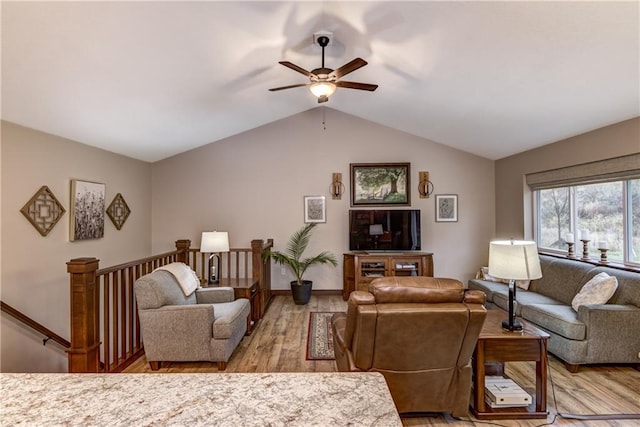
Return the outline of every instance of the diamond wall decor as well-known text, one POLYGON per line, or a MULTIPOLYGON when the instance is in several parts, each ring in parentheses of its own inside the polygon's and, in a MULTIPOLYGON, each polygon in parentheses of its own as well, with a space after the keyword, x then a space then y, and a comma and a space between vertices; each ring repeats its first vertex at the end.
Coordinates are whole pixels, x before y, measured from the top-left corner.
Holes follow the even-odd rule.
POLYGON ((128 206, 121 193, 118 193, 107 209, 107 214, 117 229, 120 230, 127 219, 131 211, 128 206))
POLYGON ((28 202, 23 207, 20 211, 38 231, 43 236, 47 236, 66 211, 55 196, 47 186, 42 186, 28 202))

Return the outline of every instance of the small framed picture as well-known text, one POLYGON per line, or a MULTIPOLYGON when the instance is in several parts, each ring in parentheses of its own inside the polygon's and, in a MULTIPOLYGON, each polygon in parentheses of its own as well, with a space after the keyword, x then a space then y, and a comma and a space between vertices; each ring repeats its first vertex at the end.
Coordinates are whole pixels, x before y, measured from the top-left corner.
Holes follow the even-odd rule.
POLYGON ((74 241, 103 238, 104 234, 105 200, 106 184, 73 179, 71 181, 71 192, 70 241, 74 241))
POLYGON ((436 222, 458 222, 458 195, 454 194, 443 194, 435 196, 436 204, 436 222))
POLYGON ((304 223, 326 223, 326 207, 325 196, 304 196, 304 223))

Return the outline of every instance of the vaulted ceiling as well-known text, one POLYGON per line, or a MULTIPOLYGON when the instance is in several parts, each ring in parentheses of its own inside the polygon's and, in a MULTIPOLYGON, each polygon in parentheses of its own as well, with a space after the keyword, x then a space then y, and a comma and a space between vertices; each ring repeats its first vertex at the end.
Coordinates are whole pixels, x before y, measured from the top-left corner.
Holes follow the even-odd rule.
POLYGON ((359 56, 370 64, 350 74, 346 80, 379 84, 378 91, 369 92, 340 88, 322 105, 491 159, 500 158, 640 115, 640 15, 638 2, 383 2, 348 1, 320 2, 12 2, 2 1, 2 119, 143 160, 155 161, 319 106, 306 87, 270 93, 268 88, 306 82, 304 76, 278 64, 283 59, 309 70, 320 66, 320 47, 311 43, 314 31, 332 31, 333 42, 327 49, 326 66, 335 68, 359 56))

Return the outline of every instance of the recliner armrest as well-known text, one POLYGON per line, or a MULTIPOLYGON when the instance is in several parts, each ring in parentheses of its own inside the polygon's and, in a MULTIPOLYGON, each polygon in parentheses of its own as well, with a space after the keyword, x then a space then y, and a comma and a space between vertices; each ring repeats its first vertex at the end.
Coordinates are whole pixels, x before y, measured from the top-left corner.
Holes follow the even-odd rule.
POLYGON ((235 300, 234 291, 232 287, 210 287, 206 288, 200 288, 196 290, 196 299, 198 304, 209 304, 231 302, 235 300))

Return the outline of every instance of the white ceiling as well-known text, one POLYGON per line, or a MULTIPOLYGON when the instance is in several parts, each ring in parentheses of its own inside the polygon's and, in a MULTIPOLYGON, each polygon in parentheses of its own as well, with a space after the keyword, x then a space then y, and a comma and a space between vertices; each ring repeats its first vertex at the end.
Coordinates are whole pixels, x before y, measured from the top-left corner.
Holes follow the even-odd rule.
POLYGON ((494 160, 640 115, 640 3, 636 2, 137 2, 2 2, 2 119, 143 160, 155 161, 318 106, 306 87, 270 93, 267 88, 305 82, 305 77, 277 63, 285 59, 309 70, 320 66, 320 48, 311 42, 314 31, 333 31, 335 44, 327 48, 326 66, 335 68, 359 56, 370 64, 350 74, 346 80, 380 84, 376 93, 339 88, 325 106, 494 160))

